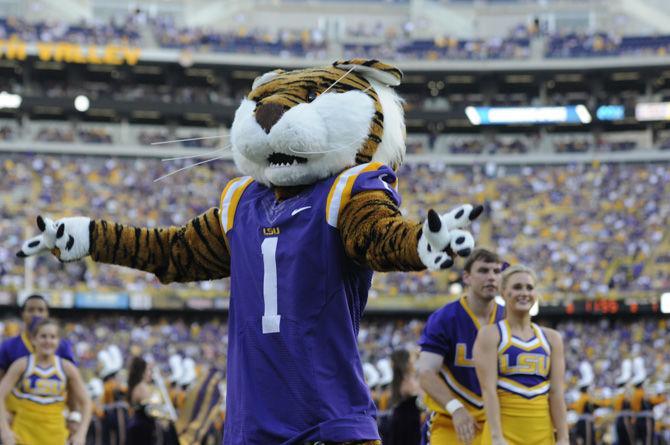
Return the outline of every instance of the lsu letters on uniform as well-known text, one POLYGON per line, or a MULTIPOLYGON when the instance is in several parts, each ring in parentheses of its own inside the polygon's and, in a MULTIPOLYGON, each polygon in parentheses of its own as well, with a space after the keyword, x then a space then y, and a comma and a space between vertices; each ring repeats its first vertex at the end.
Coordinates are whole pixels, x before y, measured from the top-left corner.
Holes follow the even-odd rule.
MULTIPOLYGON (((528 340, 523 340, 511 334, 511 330, 505 319, 497 324, 500 336, 498 351, 498 374, 497 393, 499 400, 502 431, 508 445, 555 444, 554 430, 551 418, 548 397, 550 386, 549 378, 551 347, 541 328, 532 322, 534 337, 528 340)), ((491 434, 487 422, 483 429, 481 445, 491 444, 491 434)))
MULTIPOLYGON (((444 359, 440 374, 455 397, 462 402, 465 407, 477 422, 485 422, 484 405, 472 355, 473 347, 480 325, 478 319, 469 308, 465 297, 461 297, 459 300, 448 304, 430 316, 419 343, 422 350, 442 355, 444 359)), ((431 411, 424 428, 423 443, 437 445, 455 444, 459 443, 450 414, 438 403, 429 396, 426 396, 426 405, 431 411)), ((489 323, 494 323, 504 318, 504 307, 496 303, 489 319, 489 323)), ((477 433, 472 445, 478 445, 481 434, 477 433)))
POLYGON ((61 357, 55 356, 53 364, 47 368, 43 368, 36 364, 35 356, 30 354, 23 374, 17 385, 11 392, 14 399, 13 407, 15 412, 12 423, 12 430, 17 438, 17 443, 22 445, 65 444, 68 436, 64 414, 65 406, 65 396, 67 388, 67 378, 63 369, 61 357))

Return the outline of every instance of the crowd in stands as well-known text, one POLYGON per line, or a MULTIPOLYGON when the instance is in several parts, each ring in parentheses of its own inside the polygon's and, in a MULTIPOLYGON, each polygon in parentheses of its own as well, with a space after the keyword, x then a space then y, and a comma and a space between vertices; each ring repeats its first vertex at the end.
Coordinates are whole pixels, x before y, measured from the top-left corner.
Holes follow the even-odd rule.
MULTIPOLYGON (((180 85, 172 86, 164 84, 135 83, 131 84, 115 84, 107 82, 78 82, 74 84, 68 84, 61 82, 49 81, 22 86, 27 95, 55 98, 72 98, 78 95, 83 94, 93 100, 99 99, 112 99, 116 101, 138 101, 183 104, 224 104, 229 105, 238 104, 240 100, 247 91, 232 92, 224 79, 217 79, 216 85, 206 87, 190 85, 180 85)), ((11 91, 18 91, 16 86, 11 91)))
POLYGON ((142 145, 149 145, 160 142, 164 142, 170 139, 168 131, 158 131, 160 130, 152 131, 143 131, 138 132, 138 142, 142 145))
POLYGON ((456 154, 519 154, 526 153, 533 149, 528 146, 528 142, 519 138, 515 138, 508 141, 497 138, 486 138, 478 137, 449 143, 447 149, 449 153, 456 154))
POLYGON ((311 29, 282 29, 268 30, 242 27, 235 30, 225 31, 218 31, 207 29, 178 27, 170 17, 159 17, 153 20, 153 29, 155 37, 160 46, 167 48, 188 48, 218 52, 246 53, 255 54, 259 53, 281 56, 293 56, 323 59, 326 55, 326 46, 324 32, 317 28, 311 29))
POLYGON ((441 60, 448 59, 488 60, 493 59, 525 59, 530 57, 531 39, 545 38, 545 56, 549 58, 613 56, 626 55, 666 55, 670 49, 670 36, 621 36, 608 32, 577 33, 573 32, 558 32, 549 34, 532 25, 518 25, 505 36, 485 39, 478 38, 462 39, 447 35, 440 35, 427 39, 415 36, 414 30, 422 28, 424 24, 409 21, 401 26, 381 23, 347 24, 344 35, 337 38, 337 42, 330 42, 324 30, 319 27, 262 29, 244 24, 225 30, 180 26, 172 16, 148 16, 145 12, 137 11, 108 22, 67 24, 55 21, 34 23, 14 17, 0 18, 0 39, 16 37, 25 41, 68 41, 83 44, 104 44, 113 43, 145 47, 155 43, 143 41, 140 36, 140 29, 147 26, 158 45, 164 48, 233 53, 264 54, 322 59, 327 58, 330 44, 341 44, 344 57, 368 57, 388 60, 409 59, 441 60), (360 42, 367 37, 371 42, 360 42))
MULTIPOLYGON (((107 144, 122 143, 117 141, 108 128, 102 127, 82 127, 56 124, 52 125, 40 124, 40 128, 33 135, 32 140, 43 142, 73 142, 85 144, 107 144)), ((205 134, 195 131, 186 133, 182 132, 176 133, 174 129, 166 128, 161 129, 141 130, 136 134, 136 138, 128 142, 132 144, 149 145, 159 142, 178 140, 175 145, 194 148, 214 148, 222 146, 227 140, 226 136, 218 137, 209 133, 205 134)), ((21 139, 16 136, 17 132, 11 126, 0 126, 0 141, 10 141, 21 139)))
MULTIPOLYGON (((196 374, 202 375, 211 365, 225 370, 228 340, 227 321, 217 318, 190 320, 178 316, 146 317, 139 315, 86 315, 71 313, 63 315, 62 321, 64 337, 71 342, 85 382, 101 375, 105 366, 99 362, 99 353, 111 345, 117 345, 126 364, 131 356, 144 355, 158 365, 165 381, 170 382, 171 374, 170 358, 175 355, 195 360, 196 374)), ((591 398, 604 406, 609 406, 618 388, 617 380, 621 375, 621 362, 638 356, 643 359, 645 375, 642 384, 646 399, 667 400, 670 378, 670 323, 667 319, 638 319, 630 321, 611 321, 604 318, 594 322, 569 320, 553 325, 548 321, 538 320, 539 325, 555 327, 563 336, 566 360, 566 398, 569 405, 578 396, 577 385, 581 377, 580 365, 584 360, 591 364, 595 378, 589 390, 591 398)), ((377 371, 377 375, 365 373, 382 419, 391 407, 388 396, 391 379, 385 364, 393 351, 400 349, 417 350, 417 342, 425 324, 424 319, 394 320, 365 317, 361 323, 358 339, 361 359, 366 367, 377 371)), ((0 341, 19 332, 18 320, 4 315, 0 320, 0 341)), ((116 377, 122 387, 126 377, 123 369, 116 377)), ((630 381, 625 388, 632 392, 633 386, 630 381)), ((662 428, 656 430, 663 434, 662 428)))
POLYGON ((85 128, 75 129, 59 126, 44 126, 38 130, 33 139, 42 142, 75 142, 91 144, 110 144, 114 142, 111 134, 105 128, 85 128))
MULTIPOLYGON (((228 340, 226 320, 217 318, 207 321, 190 321, 177 317, 148 318, 137 315, 129 316, 79 315, 66 316, 63 321, 64 335, 73 345, 74 351, 84 375, 91 377, 98 372, 98 352, 112 344, 119 346, 124 357, 135 355, 148 354, 168 373, 168 358, 174 354, 193 358, 199 366, 210 365, 225 369, 228 340)), ((662 319, 638 319, 634 321, 612 321, 605 319, 595 322, 563 321, 553 326, 563 334, 566 353, 566 380, 569 388, 574 387, 580 376, 579 365, 583 359, 591 363, 595 372, 594 387, 614 389, 623 359, 635 356, 643 357, 647 374, 647 383, 670 383, 670 321, 662 319)), ((361 361, 374 364, 390 355, 392 351, 400 348, 415 349, 425 321, 421 319, 403 320, 363 319, 358 336, 361 361)), ((0 321, 0 340, 16 332, 18 319, 3 317, 0 321)), ((539 324, 550 326, 540 319, 539 324)))
POLYGON ((44 127, 39 130, 35 136, 35 141, 62 142, 75 142, 75 132, 69 129, 62 127, 44 127))
MULTIPOLYGON (((554 326, 563 336, 566 359, 566 381, 568 388, 574 387, 580 376, 579 365, 582 360, 586 360, 592 364, 595 372, 594 387, 614 389, 623 359, 635 356, 643 357, 647 374, 647 383, 670 383, 670 322, 666 319, 639 319, 635 321, 613 321, 603 319, 595 322, 571 321, 563 321, 554 326)), ((408 321, 390 321, 386 320, 364 321, 359 332, 359 346, 363 362, 377 363, 381 359, 388 357, 393 350, 400 348, 414 349, 424 325, 423 320, 416 319, 408 321)), ((540 320, 539 324, 551 326, 540 320)))
POLYGON ((156 143, 177 140, 180 142, 174 142, 184 147, 199 148, 215 148, 223 145, 223 141, 228 140, 224 137, 217 137, 213 135, 205 135, 196 133, 192 133, 185 135, 181 135, 177 136, 173 131, 165 130, 143 131, 138 132, 138 138, 137 140, 140 145, 151 145, 156 143))
MULTIPOLYGON (((468 135, 430 133, 426 134, 414 134, 419 138, 407 141, 407 154, 444 153, 471 155, 490 154, 500 155, 534 153, 547 150, 554 153, 601 153, 633 151, 639 148, 648 148, 646 143, 627 135, 623 139, 618 132, 614 138, 607 134, 598 136, 591 133, 556 134, 548 133, 547 140, 541 135, 482 135, 472 134, 468 135)), ((131 134, 130 138, 119 140, 120 134, 114 131, 114 127, 87 127, 54 122, 49 124, 42 123, 30 139, 42 142, 70 142, 108 144, 146 145, 173 140, 193 139, 177 143, 184 147, 207 148, 215 148, 227 144, 227 138, 215 138, 210 136, 227 133, 225 128, 213 133, 210 129, 177 130, 170 126, 143 129, 131 134), (207 139, 197 139, 203 137, 207 139)), ((0 126, 0 140, 23 140, 24 131, 17 131, 9 125, 0 126)), ((670 150, 670 139, 661 136, 652 147, 659 150, 670 150)))
POLYGON ((535 265, 540 272, 540 282, 549 286, 548 293, 555 291, 603 296, 614 290, 639 290, 664 289, 668 287, 668 274, 650 275, 645 266, 655 252, 655 248, 663 239, 670 209, 662 197, 670 191, 670 172, 664 164, 633 165, 619 164, 582 164, 553 168, 523 167, 514 175, 495 181, 496 196, 490 198, 492 224, 492 244, 498 246, 502 256, 512 255, 522 262, 535 265), (613 269, 618 261, 621 269, 613 269))
MULTIPOLYGON (((486 203, 486 213, 473 228, 480 245, 496 246, 500 254, 512 262, 520 261, 533 265, 538 271, 544 298, 550 300, 569 296, 593 298, 608 295, 613 291, 648 292, 670 288, 670 274, 666 269, 646 267, 658 252, 670 221, 670 202, 663 197, 670 195, 670 170, 665 163, 641 164, 588 164, 545 166, 449 166, 443 159, 429 163, 405 164, 399 173, 404 215, 417 220, 423 219, 428 208, 445 208, 465 202, 486 203)), ((194 162, 185 160, 168 163, 155 159, 133 159, 14 154, 3 157, 0 187, 7 192, 2 197, 0 228, 6 240, 0 248, 0 287, 21 287, 24 262, 14 257, 21 243, 32 231, 31 223, 37 215, 83 215, 148 226, 182 225, 208 208, 218 204, 217 199, 227 181, 238 174, 231 161, 215 161, 172 176, 156 184, 153 179, 194 162)), ((38 258, 35 265, 35 287, 39 289, 59 288, 139 291, 160 286, 153 276, 120 268, 85 262, 62 265, 51 258, 38 258)), ((406 274, 376 274, 373 298, 401 294, 424 295, 446 294, 455 279, 453 273, 422 273, 406 274)), ((196 288, 226 292, 227 280, 187 285, 196 288)))
MULTIPOLYGON (((497 136, 489 137, 478 135, 461 137, 456 135, 438 136, 434 137, 428 137, 426 141, 420 140, 415 140, 407 144, 407 152, 412 154, 431 153, 445 153, 470 155, 491 154, 503 155, 508 154, 520 154, 538 152, 544 143, 541 136, 509 136, 505 137, 497 136)), ((638 142, 630 140, 613 141, 595 137, 589 133, 584 135, 571 135, 561 136, 548 141, 551 151, 557 153, 617 152, 630 151, 638 149, 638 142)), ((667 149, 670 145, 667 141, 660 141, 657 146, 660 149, 667 149)))
MULTIPOLYGON (((9 191, 0 197, 0 229, 5 240, 0 247, 0 287, 21 285, 23 264, 16 261, 15 252, 27 230, 38 214, 59 215, 66 209, 69 214, 85 214, 96 217, 112 218, 125 223, 155 225, 181 225, 210 207, 218 205, 218 198, 226 182, 237 175, 232 164, 225 162, 213 162, 157 183, 152 182, 160 176, 185 165, 187 161, 164 163, 157 159, 120 159, 97 157, 50 156, 39 155, 35 156, 9 155, 2 158, 2 190, 9 191)), ((35 264, 36 288, 51 288, 57 284, 60 289, 124 289, 131 292, 161 286, 153 275, 130 273, 122 268, 108 268, 85 262, 66 264, 53 263, 51 258, 39 257, 35 264)), ((207 289, 216 289, 227 294, 227 279, 177 287, 207 289)))
POLYGON ((61 21, 33 22, 20 18, 10 16, 6 17, 0 17, 0 39, 6 39, 14 37, 24 41, 58 42, 65 41, 82 44, 104 45, 109 44, 140 45, 139 25, 134 19, 135 15, 129 15, 124 19, 119 21, 111 20, 107 22, 84 23, 68 24, 61 21))
POLYGON ((83 143, 96 143, 109 144, 113 143, 113 139, 111 135, 103 128, 92 128, 90 129, 79 129, 77 132, 78 139, 83 143))
POLYGON ((530 56, 530 43, 529 39, 504 38, 480 39, 459 39, 452 37, 439 37, 431 40, 404 40, 396 41, 392 40, 381 44, 345 44, 343 48, 345 57, 349 58, 365 56, 374 58, 395 60, 402 59, 412 60, 416 59, 437 60, 461 59, 472 60, 505 59, 524 59, 530 56))
POLYGON ((554 143, 554 151, 558 153, 571 153, 600 152, 620 152, 633 150, 637 147, 637 143, 634 141, 608 141, 600 139, 599 140, 591 141, 584 139, 576 139, 563 142, 558 141, 554 143))
POLYGON ((667 319, 650 319, 633 322, 611 321, 604 318, 598 322, 590 323, 571 321, 560 322, 556 327, 563 336, 567 360, 567 380, 577 380, 579 376, 579 364, 583 359, 588 361, 593 365, 595 375, 594 386, 600 388, 615 388, 622 361, 633 356, 639 356, 644 358, 649 382, 670 382, 670 324, 667 319))
POLYGON ((561 58, 617 56, 628 55, 636 56, 653 55, 667 55, 670 51, 670 36, 627 36, 621 37, 611 33, 598 32, 589 34, 568 33, 551 36, 548 41, 545 55, 550 58, 561 58))

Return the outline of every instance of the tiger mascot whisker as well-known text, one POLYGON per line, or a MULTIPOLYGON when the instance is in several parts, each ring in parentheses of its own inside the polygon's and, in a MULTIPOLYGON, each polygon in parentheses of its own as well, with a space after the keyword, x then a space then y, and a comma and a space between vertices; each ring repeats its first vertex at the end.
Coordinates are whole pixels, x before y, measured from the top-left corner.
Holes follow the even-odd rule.
POLYGON ((227 135, 214 135, 216 136, 211 136, 195 137, 180 139, 163 141, 153 142, 150 145, 154 146, 159 145, 163 145, 183 142, 194 141, 214 139, 219 139, 224 138, 229 136, 227 135))
MULTIPOLYGON (((199 166, 218 160, 223 159, 227 157, 227 155, 221 155, 219 156, 213 157, 178 169, 161 176, 153 180, 154 183, 158 182, 180 172, 199 166)), ((192 157, 187 157, 185 158, 176 158, 179 159, 189 159, 192 157)), ((221 149, 216 151, 221 151, 221 149)))
POLYGON ((164 283, 230 278, 230 292, 225 445, 288 443, 379 443, 374 405, 365 382, 357 346, 359 322, 366 305, 373 271, 439 270, 451 267, 456 257, 469 255, 475 242, 467 227, 482 211, 482 207, 465 204, 441 215, 431 209, 425 222, 414 222, 401 216, 396 173, 405 156, 405 130, 402 102, 393 89, 403 76, 399 69, 375 60, 355 59, 336 62, 329 66, 291 71, 275 70, 258 77, 236 111, 230 134, 234 161, 243 176, 230 180, 223 188, 219 203, 181 227, 145 228, 83 217, 64 218, 56 221, 41 216, 36 219, 41 234, 25 242, 17 255, 23 257, 50 250, 60 261, 74 261, 90 255, 93 260, 152 272, 164 283))

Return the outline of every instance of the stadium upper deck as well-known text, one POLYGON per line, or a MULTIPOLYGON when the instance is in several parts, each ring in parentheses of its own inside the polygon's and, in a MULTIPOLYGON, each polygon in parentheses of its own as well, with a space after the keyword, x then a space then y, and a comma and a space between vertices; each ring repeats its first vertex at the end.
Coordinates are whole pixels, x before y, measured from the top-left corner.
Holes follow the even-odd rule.
POLYGON ((602 0, 537 2, 529 1, 498 1, 480 2, 411 0, 394 2, 370 1, 355 5, 345 1, 249 1, 245 2, 223 1, 213 5, 201 1, 187 2, 165 1, 161 5, 137 3, 138 8, 129 14, 127 5, 94 0, 78 0, 65 4, 49 0, 32 7, 15 0, 6 0, 5 17, 0 20, 0 39, 15 37, 27 42, 52 42, 65 41, 80 44, 125 44, 152 51, 156 57, 165 57, 165 52, 154 52, 158 48, 236 55, 255 54, 326 60, 339 57, 358 56, 410 61, 473 60, 493 60, 506 59, 530 61, 545 58, 569 58, 627 56, 663 57, 670 47, 670 8, 652 0, 639 0, 631 7, 628 2, 607 2, 602 0))

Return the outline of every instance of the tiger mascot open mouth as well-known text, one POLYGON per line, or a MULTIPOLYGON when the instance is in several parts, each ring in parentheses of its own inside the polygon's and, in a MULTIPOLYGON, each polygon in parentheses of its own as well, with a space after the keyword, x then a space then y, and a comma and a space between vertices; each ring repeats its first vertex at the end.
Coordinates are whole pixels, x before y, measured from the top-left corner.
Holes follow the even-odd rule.
POLYGON ((431 209, 422 223, 401 216, 397 172, 405 153, 405 130, 401 101, 391 87, 399 85, 402 75, 398 69, 374 60, 354 59, 322 68, 268 72, 257 79, 235 114, 231 135, 235 163, 244 176, 232 179, 223 187, 220 203, 180 227, 147 228, 87 217, 36 218, 40 234, 24 242, 17 256, 24 257, 48 251, 62 261, 75 261, 90 255, 96 261, 152 272, 164 283, 210 280, 230 277, 225 445, 297 443, 379 444, 374 404, 365 382, 357 345, 359 323, 366 305, 373 271, 441 270, 452 266, 456 256, 469 256, 475 242, 467 227, 482 211, 481 206, 463 205, 441 215, 431 209))
POLYGON ((372 161, 395 167, 402 163, 405 150, 404 143, 405 130, 401 100, 391 87, 400 84, 401 73, 398 69, 376 61, 354 60, 334 63, 331 67, 284 72, 280 70, 269 72, 258 78, 236 112, 231 131, 231 138, 235 162, 242 172, 267 185, 282 186, 305 185, 340 172, 343 168, 372 161))

